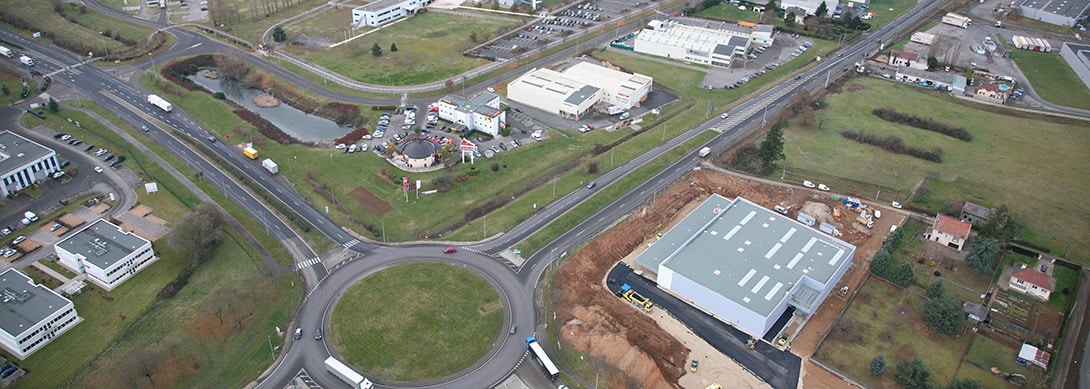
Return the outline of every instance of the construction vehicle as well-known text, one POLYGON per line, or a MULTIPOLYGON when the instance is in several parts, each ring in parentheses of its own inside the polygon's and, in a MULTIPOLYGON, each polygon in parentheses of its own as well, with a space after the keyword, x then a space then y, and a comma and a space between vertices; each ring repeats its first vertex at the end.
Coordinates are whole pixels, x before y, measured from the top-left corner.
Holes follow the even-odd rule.
POLYGON ((836 219, 840 219, 841 217, 841 212, 839 208, 838 207, 834 207, 833 210, 833 217, 836 219))
POLYGON ((865 226, 869 229, 874 227, 874 225, 873 221, 867 219, 861 216, 856 218, 856 222, 857 222, 865 226))
POLYGON ((754 338, 750 338, 749 340, 748 338, 746 345, 747 349, 751 350, 755 350, 756 341, 754 338))
POLYGON ((243 149, 243 154, 249 158, 255 161, 258 157, 258 152, 257 150, 253 148, 248 146, 243 149))
POLYGON ((623 284, 621 287, 621 297, 634 304, 641 307, 649 312, 653 310, 654 303, 649 299, 639 294, 627 284, 623 284))

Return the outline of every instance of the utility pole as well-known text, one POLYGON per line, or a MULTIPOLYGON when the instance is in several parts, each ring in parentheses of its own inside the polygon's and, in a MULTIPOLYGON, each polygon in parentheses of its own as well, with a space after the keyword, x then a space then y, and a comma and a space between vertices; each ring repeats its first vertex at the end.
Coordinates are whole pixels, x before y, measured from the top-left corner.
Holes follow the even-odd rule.
POLYGON ((270 349, 270 355, 272 360, 275 361, 275 355, 274 350, 271 343, 271 335, 267 335, 270 349))
POLYGON ((557 176, 554 175, 553 182, 553 184, 552 197, 555 198, 557 176))

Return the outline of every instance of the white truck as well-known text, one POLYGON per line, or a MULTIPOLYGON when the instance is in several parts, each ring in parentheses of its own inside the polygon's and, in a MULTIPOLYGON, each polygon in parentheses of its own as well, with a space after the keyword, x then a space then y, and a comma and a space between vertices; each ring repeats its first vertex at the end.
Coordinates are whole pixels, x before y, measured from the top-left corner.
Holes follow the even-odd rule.
POLYGON ((264 159, 262 162, 262 166, 268 171, 272 174, 276 175, 279 171, 278 166, 275 162, 270 159, 264 159))
POLYGON ((34 66, 35 62, 34 61, 31 57, 25 55, 21 55, 19 59, 22 64, 26 66, 30 67, 34 66))
POLYGON ((625 109, 619 106, 613 105, 606 108, 609 115, 617 115, 622 113, 625 112, 625 109))
POLYGON ((172 104, 158 96, 154 94, 150 94, 148 97, 148 101, 149 103, 158 107, 166 112, 172 112, 172 104))
POLYGON ((353 389, 370 389, 373 387, 373 383, 335 358, 331 356, 325 360, 325 365, 328 371, 350 385, 353 389))
POLYGON ((0 55, 2 55, 11 58, 14 56, 14 52, 9 48, 2 46, 0 46, 0 55))
POLYGON ((699 157, 703 158, 706 157, 711 154, 712 150, 708 147, 704 147, 700 149, 698 153, 699 157))

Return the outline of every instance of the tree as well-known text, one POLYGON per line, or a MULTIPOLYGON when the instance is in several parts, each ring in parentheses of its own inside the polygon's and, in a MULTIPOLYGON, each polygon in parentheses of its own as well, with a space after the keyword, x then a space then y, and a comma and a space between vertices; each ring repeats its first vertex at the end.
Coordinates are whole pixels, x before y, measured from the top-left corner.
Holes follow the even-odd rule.
POLYGON ((4 95, 8 95, 10 94, 10 90, 7 85, 0 85, 0 92, 4 93, 2 94, 4 95))
POLYGON ((769 0, 767 4, 766 3, 766 8, 765 12, 771 12, 773 16, 774 15, 778 14, 779 9, 777 5, 777 0, 769 0))
POLYGON ((913 272, 911 264, 904 262, 892 271, 887 279, 894 284, 904 287, 911 285, 914 281, 915 276, 913 272))
POLYGON ((397 52, 398 50, 396 43, 392 43, 390 48, 390 52, 397 52))
POLYGON ((874 376, 880 376, 884 375, 887 369, 887 362, 883 354, 879 353, 876 357, 872 359, 869 365, 869 372, 874 376))
POLYGON ((928 298, 932 300, 938 299, 945 296, 945 289, 944 284, 942 280, 936 279, 928 286, 926 293, 928 298))
POLYGON ((180 250, 190 250, 190 258, 194 263, 198 263, 210 257, 212 252, 222 240, 224 234, 223 227, 224 221, 222 215, 211 203, 200 203, 192 211, 176 223, 175 228, 171 236, 170 241, 174 247, 180 250))
POLYGON ((952 297, 946 295, 925 302, 922 313, 927 324, 934 329, 935 333, 941 337, 945 337, 961 329, 962 311, 958 301, 952 297))
POLYGON ((823 0, 818 6, 815 11, 815 15, 819 18, 821 18, 825 16, 828 12, 828 8, 825 2, 823 0))
POLYGON ((59 110, 59 104, 54 98, 50 97, 47 104, 47 107, 50 113, 57 113, 59 110))
POLYGON ((990 273, 994 271, 997 265, 1000 253, 1002 249, 998 241, 987 237, 978 236, 971 244, 966 259, 972 271, 978 274, 990 273))
POLYGON ((378 43, 374 43, 371 49, 371 52, 373 56, 378 57, 382 55, 382 50, 378 43))
POLYGON ((273 28, 272 33, 273 40, 276 42, 284 42, 287 37, 285 30, 280 26, 278 25, 273 28))
POLYGON ((1000 205, 995 211, 989 220, 981 225, 978 231, 980 235, 990 237, 998 241, 999 245, 1003 247, 1007 246, 1021 230, 1021 226, 1012 216, 1009 209, 1006 205, 1000 205))
POLYGON ((896 367, 896 371, 895 380, 899 383, 906 389, 925 389, 929 388, 929 383, 930 373, 925 365, 917 356, 911 360, 899 363, 896 367))
POLYGON ((939 64, 940 64, 938 59, 934 56, 929 56, 927 59, 927 64, 929 69, 933 69, 938 68, 939 64))
POLYGON ((886 277, 890 266, 891 258, 889 251, 883 248, 876 252, 870 264, 870 269, 871 273, 884 278, 886 277))
POLYGON ((701 5, 702 9, 707 9, 715 6, 719 4, 721 0, 702 0, 701 5))
POLYGON ((952 382, 945 388, 949 389, 979 389, 982 387, 980 381, 964 378, 962 379, 956 379, 952 382))
POLYGON ((477 43, 478 37, 477 33, 474 31, 475 32, 471 32, 469 36, 470 41, 474 43, 477 43))
POLYGON ((774 166, 777 161, 785 159, 784 149, 783 130, 786 126, 786 122, 778 122, 772 126, 759 146, 758 157, 769 166, 774 166))

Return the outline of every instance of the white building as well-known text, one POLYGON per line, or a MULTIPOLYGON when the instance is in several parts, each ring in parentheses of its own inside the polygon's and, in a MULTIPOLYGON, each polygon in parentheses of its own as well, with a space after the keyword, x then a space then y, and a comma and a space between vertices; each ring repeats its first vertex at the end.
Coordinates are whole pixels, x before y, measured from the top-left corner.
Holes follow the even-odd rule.
POLYGON ((458 95, 449 95, 439 100, 437 105, 439 118, 457 124, 465 124, 469 129, 486 133, 494 137, 499 135, 500 131, 506 127, 506 112, 500 108, 500 97, 490 92, 482 92, 468 99, 458 95))
POLYGON ((122 231, 121 228, 105 220, 100 219, 55 244, 55 250, 60 264, 78 274, 86 274, 88 280, 107 290, 111 290, 158 259, 155 255, 150 242, 132 233, 122 231))
POLYGON ((599 87, 573 80, 560 73, 549 69, 541 68, 532 70, 509 83, 507 87, 508 99, 557 115, 563 118, 578 119, 588 112, 594 104, 601 100, 603 93, 599 87))
POLYGON ((53 150, 10 131, 1 131, 0 136, 0 196, 7 196, 46 178, 54 172, 61 170, 58 162, 57 155, 53 150))
POLYGON ((771 44, 773 29, 768 25, 757 25, 752 28, 723 24, 717 29, 690 26, 669 20, 651 20, 646 27, 636 33, 634 51, 669 58, 721 67, 729 67, 735 57, 744 57, 748 48, 753 44, 771 44))
POLYGON ((822 0, 780 0, 780 8, 785 9, 791 7, 797 7, 806 11, 807 15, 815 15, 817 9, 823 1, 826 4, 827 12, 825 16, 830 16, 836 9, 837 3, 836 1, 822 0))
POLYGON ((742 198, 731 200, 718 195, 713 195, 636 258, 637 265, 656 275, 659 286, 754 337, 767 339, 776 337, 794 314, 812 315, 851 265, 855 251, 854 246, 742 198))
POLYGON ((1065 42, 1062 46, 1060 52, 1061 57, 1064 59, 1076 74, 1089 89, 1090 87, 1090 46, 1086 45, 1069 43, 1065 42))
POLYGON ((421 8, 430 3, 430 0, 378 0, 355 8, 352 12, 352 23, 355 28, 359 28, 365 26, 376 27, 393 20, 413 14, 421 8))
POLYGON ((566 78, 589 85, 593 85, 601 89, 601 101, 627 109, 637 106, 645 99, 652 89, 653 79, 645 75, 634 73, 628 73, 612 69, 589 62, 579 62, 562 72, 566 78))
POLYGON ((0 274, 0 292, 2 296, 3 314, 0 314, 0 346, 20 360, 24 359, 51 342, 55 338, 72 328, 81 321, 72 302, 50 289, 39 284, 34 284, 33 280, 23 273, 15 269, 9 269, 0 274))

